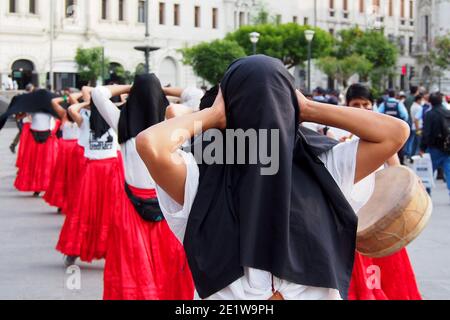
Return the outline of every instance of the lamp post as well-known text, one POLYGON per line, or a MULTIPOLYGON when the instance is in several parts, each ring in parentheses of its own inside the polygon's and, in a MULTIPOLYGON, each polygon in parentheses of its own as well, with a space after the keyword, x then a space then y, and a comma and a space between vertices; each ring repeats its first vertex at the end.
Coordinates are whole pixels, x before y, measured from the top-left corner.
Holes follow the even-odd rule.
POLYGON ((253 46, 253 55, 256 55, 257 51, 257 44, 259 40, 260 36, 261 35, 257 32, 253 32, 249 34, 250 40, 253 46))
POLYGON ((145 45, 143 46, 138 46, 133 49, 140 51, 143 51, 145 56, 145 73, 149 74, 150 70, 150 62, 149 60, 150 56, 150 52, 155 51, 161 49, 158 47, 154 47, 150 45, 150 41, 149 22, 149 18, 148 14, 149 8, 149 0, 146 0, 144 8, 145 24, 146 29, 145 34, 145 45))
POLYGON ((308 43, 308 92, 311 92, 311 51, 312 41, 314 37, 315 33, 313 30, 306 30, 305 33, 305 37, 308 43))
POLYGON ((103 39, 100 40, 100 41, 102 48, 102 57, 101 62, 102 64, 101 69, 101 73, 102 85, 105 85, 105 45, 106 41, 103 39))

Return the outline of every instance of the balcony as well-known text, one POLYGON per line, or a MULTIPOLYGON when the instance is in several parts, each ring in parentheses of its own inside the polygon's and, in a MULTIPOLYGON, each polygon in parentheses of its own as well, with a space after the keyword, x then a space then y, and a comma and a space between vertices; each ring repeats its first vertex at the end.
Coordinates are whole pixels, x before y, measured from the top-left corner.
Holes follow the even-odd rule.
POLYGON ((424 41, 424 42, 413 44, 412 48, 412 52, 411 55, 415 57, 418 57, 423 56, 429 53, 431 46, 430 44, 424 41))

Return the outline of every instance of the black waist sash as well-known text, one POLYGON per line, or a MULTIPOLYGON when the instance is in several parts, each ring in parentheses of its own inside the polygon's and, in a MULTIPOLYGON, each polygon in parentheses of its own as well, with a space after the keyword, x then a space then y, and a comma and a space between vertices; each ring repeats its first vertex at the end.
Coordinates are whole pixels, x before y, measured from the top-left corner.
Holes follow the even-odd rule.
POLYGON ((160 208, 159 203, 157 198, 151 199, 143 199, 138 197, 133 194, 128 184, 125 182, 125 190, 127 195, 134 207, 137 212, 145 221, 154 222, 160 222, 164 220, 164 216, 160 208))
POLYGON ((42 144, 46 142, 49 138, 51 134, 51 132, 50 130, 44 131, 37 131, 31 130, 31 132, 34 138, 37 143, 42 144))

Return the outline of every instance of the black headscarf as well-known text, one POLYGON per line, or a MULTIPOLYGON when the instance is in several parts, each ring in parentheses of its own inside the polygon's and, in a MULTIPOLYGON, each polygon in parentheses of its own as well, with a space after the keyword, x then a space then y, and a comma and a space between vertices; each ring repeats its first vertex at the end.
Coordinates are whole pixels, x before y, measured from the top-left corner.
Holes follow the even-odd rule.
POLYGON ((127 100, 126 105, 122 108, 119 123, 119 143, 121 144, 135 137, 141 132, 150 127, 160 122, 164 121, 166 109, 169 103, 162 89, 160 81, 154 74, 144 74, 135 76, 134 83, 127 100))
POLYGON ((31 93, 24 94, 15 96, 10 103, 6 112, 0 116, 0 129, 2 129, 6 122, 9 116, 20 113, 46 113, 58 118, 58 116, 54 110, 53 110, 51 102, 54 97, 52 93, 44 89, 40 89, 31 93))
MULTIPOLYGON (((244 275, 244 266, 267 271, 280 278, 297 284, 317 287, 338 289, 342 297, 346 299, 353 266, 357 225, 357 217, 328 170, 317 156, 331 149, 336 143, 309 130, 299 128, 299 113, 293 78, 279 60, 259 55, 238 60, 231 65, 221 84, 226 107, 228 129, 278 129, 280 134, 279 149, 279 172, 272 176, 262 176, 260 170, 264 165, 213 165, 199 164, 200 178, 198 190, 189 218, 184 243, 189 263, 199 295, 204 299, 221 290, 244 275)), ((259 147, 247 144, 247 152, 259 147)), ((271 150, 269 138, 267 150, 271 150)))
POLYGON ((91 101, 90 108, 91 112, 90 119, 90 129, 93 133, 95 139, 101 138, 110 128, 108 124, 101 115, 97 108, 92 100, 91 101))

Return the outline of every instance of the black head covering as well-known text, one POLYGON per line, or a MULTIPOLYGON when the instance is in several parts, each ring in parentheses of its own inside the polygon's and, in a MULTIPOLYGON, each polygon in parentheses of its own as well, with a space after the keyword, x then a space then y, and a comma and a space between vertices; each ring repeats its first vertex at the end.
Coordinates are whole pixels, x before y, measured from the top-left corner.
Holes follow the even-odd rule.
POLYGON ((90 129, 93 133, 95 139, 101 138, 110 128, 108 124, 101 115, 94 103, 95 102, 91 101, 90 110, 91 108, 90 123, 90 129))
MULTIPOLYGON (((317 156, 335 146, 336 142, 299 127, 298 120, 299 116, 298 105, 292 77, 279 60, 259 55, 238 60, 231 65, 221 84, 226 107, 228 129, 279 129, 279 170, 276 175, 268 176, 261 175, 262 164, 252 165, 212 165, 200 164, 200 179, 198 191, 189 218, 184 243, 189 263, 199 295, 204 299, 221 290, 244 275, 244 266, 267 271, 278 277, 297 284, 338 289, 342 297, 346 299, 353 266, 357 225, 357 217, 329 172, 317 156)), ((257 152, 257 145, 247 145, 247 151, 257 152)), ((267 148, 271 150, 269 138, 267 148)))
POLYGON ((119 143, 121 144, 135 137, 141 132, 150 127, 160 122, 164 121, 166 109, 169 104, 169 102, 164 94, 160 81, 154 74, 144 74, 135 76, 134 83, 127 100, 126 105, 122 108, 119 123, 119 143))
POLYGON ((53 110, 51 102, 54 97, 52 93, 44 89, 41 89, 30 93, 19 95, 14 97, 8 107, 6 112, 0 116, 0 129, 2 129, 6 122, 9 116, 20 113, 46 113, 58 118, 58 116, 54 110, 53 110))

